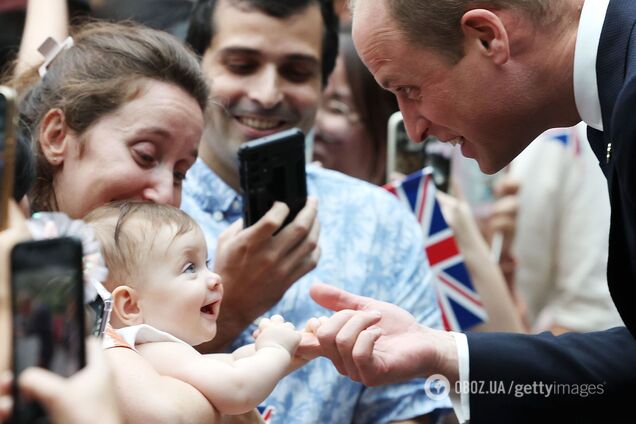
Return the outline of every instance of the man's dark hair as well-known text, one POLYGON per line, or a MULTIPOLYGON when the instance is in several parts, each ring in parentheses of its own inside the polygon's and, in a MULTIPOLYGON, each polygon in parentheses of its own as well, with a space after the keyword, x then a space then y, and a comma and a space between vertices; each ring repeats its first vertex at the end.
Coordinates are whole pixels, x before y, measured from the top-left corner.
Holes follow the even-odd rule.
MULTIPOLYGON (((301 12, 314 3, 320 6, 324 31, 322 45, 322 82, 324 87, 332 71, 333 71, 338 53, 338 18, 334 10, 333 0, 226 0, 234 5, 243 5, 260 11, 270 16, 283 19, 301 12)), ((217 0, 198 0, 193 10, 186 41, 196 53, 202 56, 210 45, 215 32, 213 18, 213 13, 218 2, 217 0)))

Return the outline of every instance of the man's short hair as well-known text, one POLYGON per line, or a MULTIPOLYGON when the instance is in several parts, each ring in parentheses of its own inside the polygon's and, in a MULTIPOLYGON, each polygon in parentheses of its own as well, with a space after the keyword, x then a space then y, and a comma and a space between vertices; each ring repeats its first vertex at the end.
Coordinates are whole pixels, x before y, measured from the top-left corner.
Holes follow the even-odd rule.
POLYGON ((177 208, 167 205, 162 205, 149 202, 118 201, 96 208, 83 219, 92 225, 97 239, 100 243, 103 256, 109 271, 109 276, 106 286, 111 291, 116 287, 123 284, 128 285, 140 282, 138 272, 140 266, 153 248, 155 239, 158 229, 168 227, 174 231, 173 239, 179 236, 194 230, 200 231, 200 227, 189 215, 177 208), (138 226, 130 226, 133 221, 143 223, 138 226))
MULTIPOLYGON (((537 24, 543 24, 555 19, 555 14, 551 10, 558 6, 554 0, 390 0, 385 2, 389 14, 396 23, 398 28, 411 43, 436 51, 447 57, 453 63, 459 61, 464 55, 462 44, 463 35, 460 26, 461 18, 466 11, 477 8, 486 7, 497 9, 515 9, 524 12, 537 24)), ((349 6, 354 7, 355 1, 351 1, 349 6)))
MULTIPOLYGON (((326 86, 329 76, 334 69, 338 51, 338 29, 339 21, 334 9, 332 0, 227 0, 230 4, 256 10, 273 17, 283 19, 303 11, 308 7, 314 4, 319 4, 323 21, 322 60, 322 85, 326 86)), ((214 11, 217 5, 218 0, 198 0, 193 10, 186 41, 196 53, 202 56, 211 43, 212 39, 215 34, 214 21, 214 11)))

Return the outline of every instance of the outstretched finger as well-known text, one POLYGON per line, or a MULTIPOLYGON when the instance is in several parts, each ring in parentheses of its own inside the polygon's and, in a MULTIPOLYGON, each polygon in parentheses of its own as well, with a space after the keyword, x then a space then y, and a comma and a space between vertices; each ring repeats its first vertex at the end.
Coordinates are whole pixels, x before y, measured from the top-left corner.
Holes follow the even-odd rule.
POLYGON ((346 309, 357 310, 365 310, 370 300, 370 299, 362 296, 358 296, 336 287, 321 283, 314 283, 310 288, 310 295, 315 302, 326 308, 334 311, 338 311, 346 309))

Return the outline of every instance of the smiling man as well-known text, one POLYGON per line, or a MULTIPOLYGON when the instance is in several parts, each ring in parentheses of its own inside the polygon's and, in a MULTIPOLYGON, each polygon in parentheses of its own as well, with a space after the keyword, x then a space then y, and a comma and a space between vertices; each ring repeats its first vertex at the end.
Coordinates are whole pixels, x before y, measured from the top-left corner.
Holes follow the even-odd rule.
POLYGON ((410 136, 417 141, 430 134, 460 146, 464 155, 476 159, 483 172, 494 173, 507 164, 535 138, 549 127, 571 126, 582 120, 588 125, 588 138, 608 182, 612 212, 609 243, 608 282, 611 295, 626 325, 602 332, 557 336, 547 333, 535 336, 504 334, 453 334, 418 326, 408 314, 392 305, 345 293, 328 286, 316 286, 311 293, 323 306, 342 311, 323 325, 319 337, 324 351, 342 372, 368 384, 388 383, 415 376, 443 374, 455 388, 462 388, 456 413, 474 423, 577 422, 628 422, 633 415, 630 401, 636 388, 636 321, 636 224, 634 160, 636 156, 636 70, 636 2, 619 0, 382 0, 374 1, 352 1, 354 41, 361 57, 379 83, 396 95, 410 136), (382 311, 382 321, 370 314, 366 310, 382 311))
MULTIPOLYGON (((331 0, 221 0, 198 2, 187 40, 202 57, 203 72, 209 77, 216 100, 225 107, 228 115, 208 122, 200 149, 200 159, 189 172, 184 188, 183 208, 200 223, 206 235, 216 271, 222 276, 225 289, 223 308, 219 321, 219 340, 238 346, 249 342, 254 320, 263 314, 282 314, 301 329, 311 317, 324 315, 326 311, 311 301, 307 292, 312 282, 321 281, 356 292, 398 303, 416 316, 419 322, 439 327, 440 317, 423 248, 422 234, 411 213, 384 190, 342 174, 312 166, 307 166, 307 185, 311 199, 293 222, 274 235, 287 213, 285 207, 274 206, 268 215, 247 229, 242 229, 237 150, 245 141, 294 127, 309 132, 313 126, 323 89, 335 63, 338 41, 338 28, 331 0), (316 254, 319 248, 321 253, 319 263, 316 254), (318 242, 318 221, 321 235, 318 242)), ((448 399, 434 400, 425 396, 423 379, 383 388, 369 388, 340 376, 328 360, 321 357, 283 379, 263 406, 275 408, 274 421, 284 423, 347 423, 428 422, 431 414, 449 406, 448 399)), ((208 351, 218 349, 223 342, 201 348, 208 351)))

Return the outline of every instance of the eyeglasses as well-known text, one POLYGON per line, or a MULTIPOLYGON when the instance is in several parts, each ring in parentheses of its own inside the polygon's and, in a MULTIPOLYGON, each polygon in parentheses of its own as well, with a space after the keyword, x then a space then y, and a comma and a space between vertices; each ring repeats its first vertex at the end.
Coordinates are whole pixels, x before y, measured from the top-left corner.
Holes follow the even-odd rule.
POLYGON ((361 119, 360 115, 350 106, 344 102, 335 98, 327 98, 323 100, 319 108, 324 112, 334 116, 340 117, 345 119, 352 124, 359 123, 361 119))

